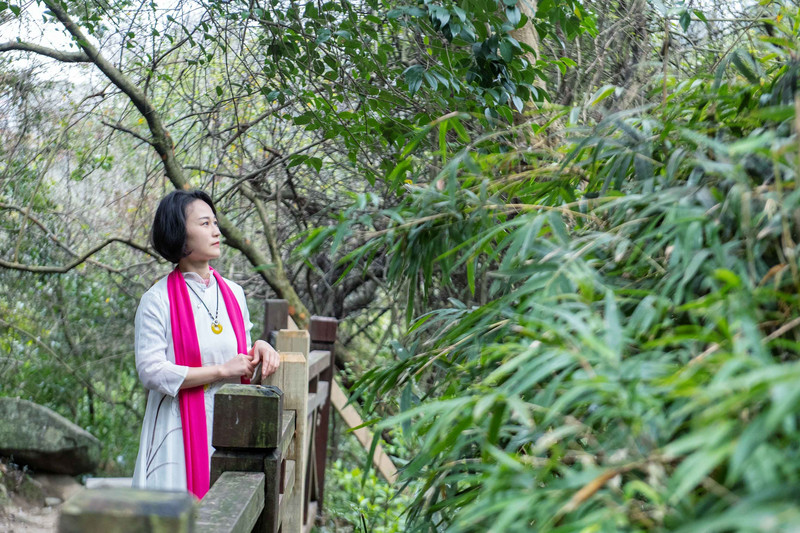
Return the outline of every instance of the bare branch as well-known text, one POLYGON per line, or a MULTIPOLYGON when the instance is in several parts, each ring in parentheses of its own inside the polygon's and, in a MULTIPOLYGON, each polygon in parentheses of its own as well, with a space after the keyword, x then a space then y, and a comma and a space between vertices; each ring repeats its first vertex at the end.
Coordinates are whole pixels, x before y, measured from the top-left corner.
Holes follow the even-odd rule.
POLYGON ((0 259, 0 267, 16 270, 38 273, 65 273, 73 269, 82 263, 87 261, 90 257, 112 243, 119 242, 127 245, 149 255, 154 255, 147 248, 130 240, 119 238, 109 238, 91 249, 87 252, 66 265, 62 266, 36 265, 28 265, 12 261, 7 261, 0 259))
POLYGON ((327 141, 325 139, 321 139, 301 148, 290 154, 276 158, 274 157, 268 161, 265 165, 254 170, 243 176, 221 194, 219 196, 218 200, 222 199, 235 190, 239 188, 241 184, 254 178, 273 167, 286 161, 291 157, 313 148, 327 141))
POLYGON ((255 206, 263 227, 272 259, 275 268, 280 271, 284 271, 283 264, 274 229, 270 222, 264 202, 258 198, 248 183, 243 183, 242 188, 242 194, 250 200, 255 206))
POLYGON ((294 103, 293 99, 275 108, 269 110, 263 113, 259 116, 250 121, 244 122, 219 133, 223 133, 232 129, 236 130, 230 138, 222 144, 222 149, 224 150, 250 128, 262 121, 268 117, 273 115, 294 103))
POLYGON ((86 63, 92 61, 84 52, 73 52, 61 51, 45 47, 40 45, 18 41, 10 41, 5 43, 0 43, 0 52, 13 51, 20 51, 31 52, 49 57, 61 62, 70 63, 86 63))
MULTIPOLYGON (((25 209, 21 207, 0 202, 0 210, 10 210, 17 211, 41 229, 45 236, 67 253, 74 257, 80 256, 66 244, 57 238, 57 236, 47 228, 45 224, 37 218, 27 213, 25 209)), ((120 274, 127 270, 150 263, 146 262, 126 266, 122 268, 115 268, 93 259, 86 259, 86 262, 92 265, 103 269, 109 272, 120 274)), ((157 259, 158 256, 145 249, 139 249, 145 252, 145 253, 157 259)))
POLYGON ((119 124, 113 124, 107 121, 103 120, 101 123, 115 130, 123 132, 128 134, 132 136, 146 144, 152 145, 152 142, 148 139, 137 133, 119 124))

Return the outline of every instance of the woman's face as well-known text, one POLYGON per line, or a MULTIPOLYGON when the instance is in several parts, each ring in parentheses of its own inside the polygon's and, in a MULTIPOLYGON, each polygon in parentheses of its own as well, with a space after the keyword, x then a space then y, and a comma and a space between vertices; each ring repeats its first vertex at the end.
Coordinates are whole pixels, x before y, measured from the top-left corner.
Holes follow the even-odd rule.
POLYGON ((198 198, 188 205, 186 209, 186 250, 190 252, 186 258, 192 261, 206 261, 220 257, 220 233, 217 220, 210 206, 198 198))

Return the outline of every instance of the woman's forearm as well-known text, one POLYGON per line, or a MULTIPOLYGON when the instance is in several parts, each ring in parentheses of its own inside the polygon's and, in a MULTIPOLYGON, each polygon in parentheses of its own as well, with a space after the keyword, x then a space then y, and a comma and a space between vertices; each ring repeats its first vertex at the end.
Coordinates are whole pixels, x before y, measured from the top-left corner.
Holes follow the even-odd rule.
POLYGON ((228 378, 245 376, 249 378, 253 373, 256 364, 253 360, 253 356, 245 354, 238 354, 222 365, 216 365, 200 367, 189 367, 183 383, 181 384, 180 389, 190 388, 204 385, 228 378))
POLYGON ((189 367, 185 378, 179 389, 183 389, 201 386, 221 380, 223 377, 223 365, 211 365, 213 366, 193 367, 189 367))

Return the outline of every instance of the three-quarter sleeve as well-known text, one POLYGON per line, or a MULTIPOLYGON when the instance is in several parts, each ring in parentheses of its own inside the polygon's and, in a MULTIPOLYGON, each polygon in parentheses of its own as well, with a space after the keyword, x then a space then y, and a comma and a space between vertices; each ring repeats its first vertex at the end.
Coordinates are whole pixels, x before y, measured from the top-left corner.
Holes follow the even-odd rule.
POLYGON ((155 291, 148 291, 143 295, 135 315, 135 357, 136 367, 140 380, 147 389, 156 390, 166 395, 174 397, 178 394, 181 385, 184 381, 189 367, 178 365, 169 360, 167 356, 169 343, 167 336, 168 332, 169 310, 167 302, 163 302, 155 291))

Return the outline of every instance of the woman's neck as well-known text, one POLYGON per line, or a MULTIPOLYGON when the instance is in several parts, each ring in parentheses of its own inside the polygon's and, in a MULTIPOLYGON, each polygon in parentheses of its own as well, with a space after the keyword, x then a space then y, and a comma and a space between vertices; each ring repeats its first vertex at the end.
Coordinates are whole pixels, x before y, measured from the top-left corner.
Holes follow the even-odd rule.
POLYGON ((193 272, 199 275, 202 279, 207 280, 210 278, 209 261, 197 261, 195 262, 191 261, 187 258, 183 258, 179 261, 178 266, 179 270, 183 273, 193 272))

